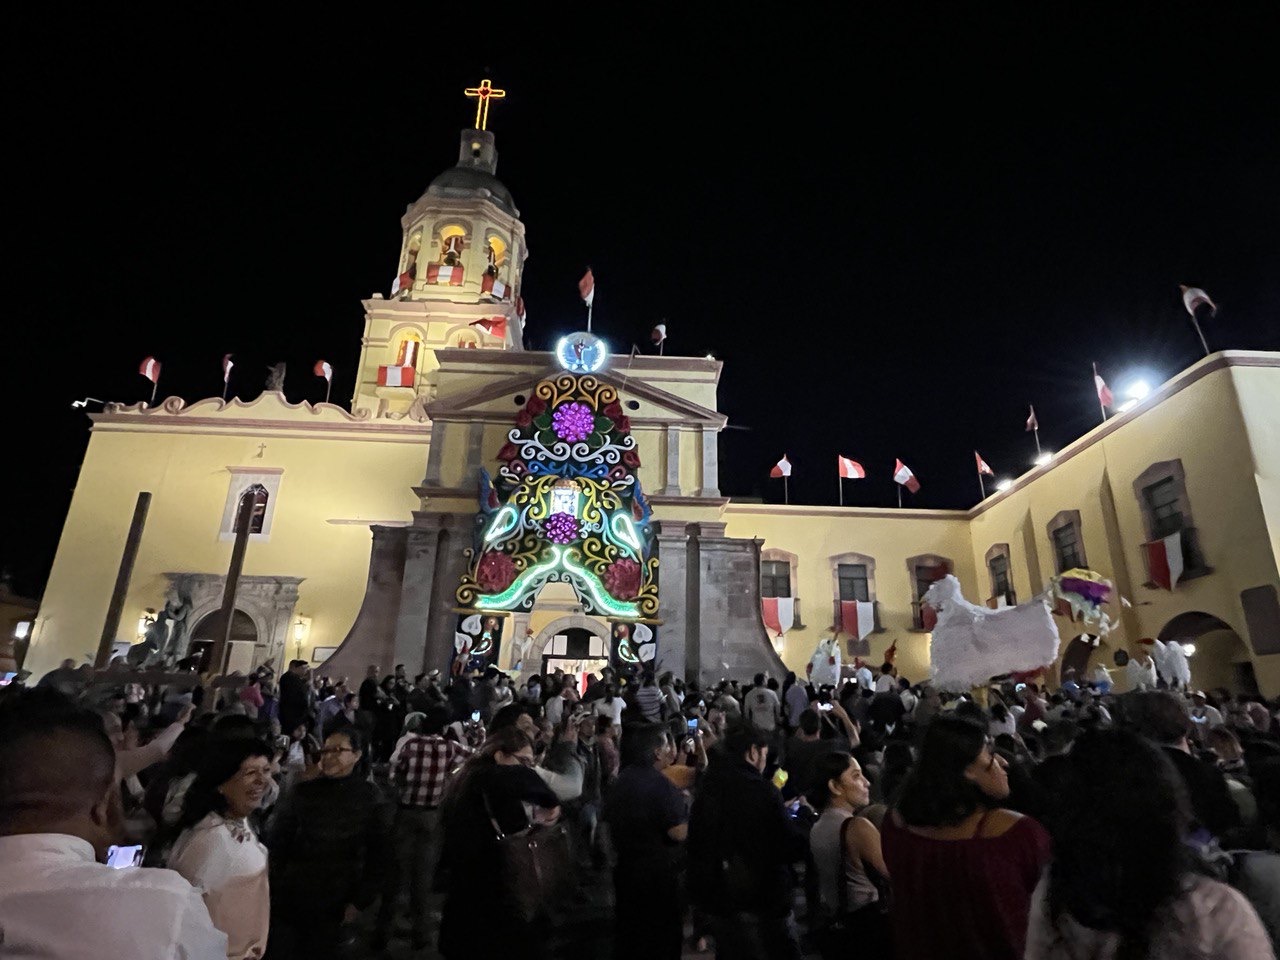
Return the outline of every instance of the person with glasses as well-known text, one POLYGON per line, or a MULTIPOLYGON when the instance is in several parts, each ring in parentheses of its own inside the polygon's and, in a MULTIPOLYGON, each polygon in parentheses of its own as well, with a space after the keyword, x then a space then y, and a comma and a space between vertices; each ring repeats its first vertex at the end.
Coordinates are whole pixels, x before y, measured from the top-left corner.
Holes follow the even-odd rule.
POLYGON ((558 798, 534 770, 535 758, 532 740, 513 724, 491 732, 480 751, 470 758, 446 785, 442 806, 443 844, 438 882, 446 891, 439 941, 439 952, 448 958, 509 955, 531 960, 543 956, 546 939, 541 930, 520 920, 502 899, 502 861, 493 822, 506 834, 518 833, 533 823, 554 824, 561 814, 558 798), (479 898, 484 904, 483 921, 477 922, 476 906, 479 898))
POLYGON ((1036 820, 1000 806, 1011 792, 1005 766, 982 727, 961 717, 935 717, 924 733, 917 763, 901 786, 895 805, 882 822, 883 859, 894 881, 891 920, 898 960, 932 960, 946 956, 962 956, 976 960, 1020 960, 1023 955, 1031 897, 1050 856, 1049 834, 1036 820))
POLYGON ((320 778, 300 783, 275 819, 269 835, 272 906, 272 937, 285 957, 329 957, 341 943, 352 940, 348 928, 380 892, 384 872, 392 857, 390 838, 390 812, 369 780, 358 772, 365 745, 360 729, 351 726, 332 732, 325 740, 320 753, 320 778))

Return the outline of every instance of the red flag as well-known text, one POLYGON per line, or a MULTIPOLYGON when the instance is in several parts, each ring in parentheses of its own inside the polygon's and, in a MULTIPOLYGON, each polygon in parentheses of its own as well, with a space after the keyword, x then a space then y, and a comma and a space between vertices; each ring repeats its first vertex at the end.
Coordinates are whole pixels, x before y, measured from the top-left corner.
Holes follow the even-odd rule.
POLYGON ((791 464, 785 454, 782 459, 770 470, 770 478, 778 478, 789 477, 791 474, 791 464))
POLYGON ((232 354, 225 354, 222 363, 222 368, 224 376, 224 384, 228 383, 231 371, 234 365, 232 358, 232 354))
POLYGON ((143 376, 154 384, 157 384, 161 370, 161 363, 153 357, 148 356, 141 362, 138 373, 143 376))
POLYGON ((578 284, 579 293, 581 298, 588 307, 592 306, 594 295, 594 279, 592 271, 589 266, 578 284))
POLYGON ((895 468, 894 480, 898 483, 907 488, 910 492, 915 493, 919 491, 920 485, 913 472, 898 458, 895 468))
POLYGON ((313 368, 315 376, 322 377, 331 383, 333 371, 330 364, 322 360, 318 360, 313 368))
POLYGON ((865 470, 861 464, 839 454, 837 458, 838 472, 840 478, 858 479, 866 477, 865 470))
POLYGON ((660 344, 664 342, 667 337, 667 329, 665 323, 660 323, 654 327, 651 333, 651 339, 654 344, 660 344))
POLYGON ((1104 407, 1109 408, 1113 407, 1113 394, 1103 379, 1098 373, 1096 363, 1093 365, 1095 386, 1100 404, 1104 407))
POLYGON ((977 467, 978 474, 994 475, 992 470, 986 462, 981 457, 975 449, 974 453, 977 467))
POLYGON ((1151 582, 1162 589, 1173 591, 1182 575, 1185 567, 1181 541, 1181 532, 1157 540, 1143 544, 1151 582))
POLYGON ((1034 406, 1029 406, 1030 414, 1026 422, 1026 432, 1038 431, 1038 421, 1034 412, 1034 406))
POLYGON ((492 317, 471 322, 469 325, 477 328, 492 336, 505 340, 507 329, 507 319, 504 317, 492 317))

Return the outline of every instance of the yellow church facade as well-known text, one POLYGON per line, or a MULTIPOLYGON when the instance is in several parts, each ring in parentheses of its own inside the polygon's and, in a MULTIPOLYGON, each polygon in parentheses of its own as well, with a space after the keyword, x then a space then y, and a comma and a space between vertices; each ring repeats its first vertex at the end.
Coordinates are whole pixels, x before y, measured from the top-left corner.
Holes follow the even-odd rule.
MULTIPOLYGON (((187 655, 213 643, 233 543, 236 508, 247 491, 255 506, 231 628, 236 668, 307 658, 323 671, 359 677, 367 663, 448 669, 458 634, 457 588, 473 548, 484 475, 495 475, 514 420, 540 383, 564 375, 564 357, 523 349, 522 273, 528 249, 515 201, 497 178, 493 135, 485 130, 465 130, 457 165, 439 176, 402 217, 402 246, 389 291, 367 299, 356 392, 349 405, 293 403, 272 389, 251 402, 169 398, 156 407, 111 405, 93 417, 92 435, 43 600, 33 624, 25 666, 38 674, 66 659, 92 658, 100 643, 138 495, 151 495, 114 642, 119 650, 146 637, 187 655)), ((851 596, 875 611, 865 655, 875 661, 895 642, 900 673, 916 681, 928 675, 929 645, 918 600, 929 570, 951 569, 970 600, 1026 601, 1066 565, 1085 565, 1116 583, 1115 630, 1096 646, 1071 640, 1080 630, 1060 620, 1064 657, 1090 666, 1143 637, 1194 639, 1193 675, 1198 685, 1280 692, 1280 417, 1280 354, 1227 352, 1206 358, 968 512, 791 506, 732 502, 721 494, 717 442, 726 421, 716 402, 723 364, 708 358, 611 355, 592 376, 612 392, 629 422, 659 570, 660 611, 643 626, 657 636, 656 667, 707 679, 803 668, 851 596), (1170 591, 1149 586, 1143 545, 1173 530, 1186 547, 1187 575, 1170 591), (794 620, 781 638, 763 625, 761 601, 790 599, 794 620)), ((559 582, 505 619, 498 666, 536 670, 560 656, 596 666, 612 657, 619 625, 589 614, 581 596, 559 582)))

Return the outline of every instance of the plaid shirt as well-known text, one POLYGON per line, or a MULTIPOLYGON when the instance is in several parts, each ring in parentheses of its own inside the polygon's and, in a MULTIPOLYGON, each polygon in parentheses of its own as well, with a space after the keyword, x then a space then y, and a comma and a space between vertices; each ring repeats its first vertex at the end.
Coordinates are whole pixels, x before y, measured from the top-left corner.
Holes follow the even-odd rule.
POLYGON ((456 742, 438 735, 412 736, 403 744, 392 772, 392 780, 397 788, 399 803, 403 806, 431 808, 438 806, 442 797, 447 778, 457 759, 471 755, 470 749, 456 742))

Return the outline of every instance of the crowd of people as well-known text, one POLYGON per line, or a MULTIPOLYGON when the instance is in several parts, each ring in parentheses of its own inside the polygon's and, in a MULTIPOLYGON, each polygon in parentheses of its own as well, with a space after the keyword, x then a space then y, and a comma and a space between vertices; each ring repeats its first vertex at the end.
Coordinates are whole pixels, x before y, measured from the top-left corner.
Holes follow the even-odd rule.
POLYGON ((721 958, 951 958, 1065 960, 1138 958, 1268 960, 1280 931, 1280 704, 1218 691, 1151 689, 1117 695, 1103 673, 1086 683, 1069 674, 1055 691, 1010 679, 958 696, 862 665, 839 687, 815 687, 791 674, 699 686, 668 674, 508 676, 482 663, 453 676, 371 668, 357 685, 295 661, 277 678, 265 669, 248 678, 172 677, 141 683, 125 668, 96 673, 66 663, 31 688, 11 685, 0 696, 0 957, 240 958, 375 955, 395 942, 450 958, 593 956, 662 960, 700 951, 721 958))

